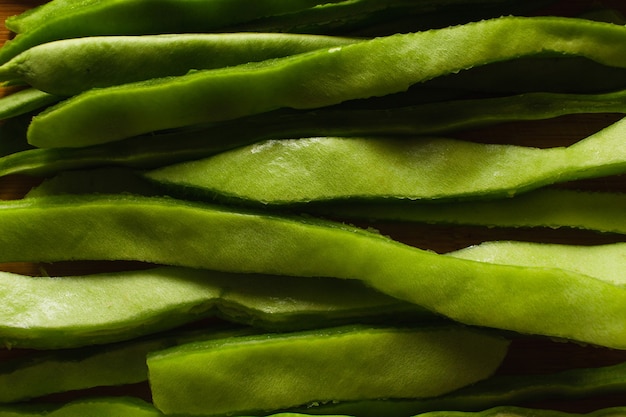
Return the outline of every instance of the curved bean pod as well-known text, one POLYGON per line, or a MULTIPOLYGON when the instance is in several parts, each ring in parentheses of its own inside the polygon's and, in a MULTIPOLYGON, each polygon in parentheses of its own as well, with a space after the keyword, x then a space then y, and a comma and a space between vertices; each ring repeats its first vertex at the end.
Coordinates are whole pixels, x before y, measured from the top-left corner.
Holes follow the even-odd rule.
POLYGON ((248 274, 230 274, 213 271, 162 267, 148 270, 107 273, 75 277, 37 278, 7 273, 0 274, 0 294, 15 300, 1 310, 0 342, 9 347, 44 349, 69 348, 115 342, 168 329, 203 318, 217 316, 233 322, 244 323, 268 330, 298 330, 357 322, 380 322, 395 318, 420 321, 435 320, 433 315, 417 306, 383 295, 364 286, 359 282, 314 278, 297 278, 248 274), (77 304, 76 300, 90 301, 77 304))
POLYGON ((604 395, 623 393, 626 388, 626 362, 615 365, 593 368, 578 368, 550 374, 504 375, 496 375, 488 379, 436 398, 399 401, 387 400, 337 403, 296 410, 314 415, 340 414, 345 415, 357 415, 361 417, 377 417, 383 415, 391 417, 411 416, 438 410, 459 411, 486 410, 485 409, 545 400, 559 400, 585 398, 604 395))
POLYGON ((71 96, 92 88, 99 88, 162 77, 183 75, 192 70, 220 68, 302 53, 317 49, 341 46, 357 42, 357 39, 325 36, 269 33, 222 33, 218 34, 187 34, 140 36, 110 36, 79 38, 46 43, 27 50, 0 67, 0 81, 20 81, 47 93, 63 96, 71 96))
POLYGON ((39 147, 76 147, 114 141, 158 130, 233 119, 286 107, 302 109, 323 107, 354 99, 386 95, 407 90, 412 85, 447 74, 492 62, 540 54, 581 55, 609 66, 625 67, 626 45, 626 28, 617 25, 587 21, 580 19, 503 17, 444 29, 378 38, 341 47, 331 48, 273 60, 222 69, 200 71, 187 75, 89 91, 62 102, 34 118, 28 133, 28 142, 39 147))
MULTIPOLYGON (((65 170, 115 165, 139 168, 154 168, 188 160, 199 159, 230 149, 265 139, 280 139, 317 136, 428 135, 446 133, 462 129, 499 123, 509 121, 547 119, 567 114, 612 112, 625 113, 626 90, 604 94, 555 94, 533 93, 500 98, 469 100, 455 100, 422 104, 397 108, 373 109, 329 109, 301 112, 277 112, 181 131, 142 136, 112 143, 79 148, 62 148, 36 149, 0 158, 0 176, 13 174, 46 175, 65 170)), ((26 142, 25 128, 16 140, 26 142)))
POLYGON ((515 196, 511 198, 484 201, 444 202, 433 204, 428 203, 404 201, 396 202, 388 201, 377 203, 359 202, 358 204, 340 203, 306 206, 306 211, 318 215, 337 217, 348 219, 385 220, 439 224, 464 224, 494 227, 547 227, 551 228, 568 227, 614 233, 626 234, 626 193, 590 192, 546 188, 515 196))
POLYGON ((376 234, 336 223, 232 210, 221 207, 159 198, 88 196, 90 197, 35 198, 0 204, 0 261, 131 260, 235 272, 356 279, 392 297, 407 301, 463 323, 570 339, 617 348, 626 348, 626 290, 588 276, 559 269, 510 266, 458 259, 410 247, 376 234))
MULTIPOLYGON (((214 0, 208 1, 186 0, 182 1, 164 0, 92 0, 82 1, 78 4, 71 0, 54 0, 14 17, 8 18, 6 22, 7 27, 18 34, 15 38, 7 42, 0 50, 0 62, 4 63, 13 57, 33 46, 55 40, 100 35, 136 35, 166 33, 212 32, 233 24, 245 22, 269 15, 281 14, 316 6, 320 4, 320 0, 295 0, 291 1, 263 0, 255 2, 255 7, 250 7, 250 3, 244 0, 214 0)), ((339 0, 329 0, 322 3, 334 2, 339 0)))
POLYGON ((326 401, 373 398, 422 398, 440 395, 486 378, 495 372, 507 352, 508 340, 459 326, 444 326, 428 328, 384 328, 346 327, 284 334, 236 337, 211 341, 186 344, 150 354, 147 360, 152 397, 155 406, 166 414, 195 415, 229 415, 273 412, 295 406, 326 401))
POLYGON ((347 138, 320 137, 289 140, 270 140, 230 150, 208 158, 181 163, 147 172, 146 177, 171 188, 173 193, 178 189, 199 194, 263 205, 283 205, 348 199, 379 200, 437 200, 511 196, 551 184, 579 179, 626 173, 626 149, 623 145, 623 138, 626 133, 626 118, 568 147, 543 149, 509 145, 485 144, 440 138, 347 138))

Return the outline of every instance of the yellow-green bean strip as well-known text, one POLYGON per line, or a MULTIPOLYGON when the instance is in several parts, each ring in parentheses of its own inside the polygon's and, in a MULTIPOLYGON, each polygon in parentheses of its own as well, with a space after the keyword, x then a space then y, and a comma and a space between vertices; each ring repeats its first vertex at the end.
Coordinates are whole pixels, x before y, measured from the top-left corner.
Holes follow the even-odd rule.
POLYGON ((217 34, 187 34, 140 36, 109 36, 78 38, 46 43, 29 49, 0 67, 0 81, 20 81, 45 92, 62 96, 71 96, 92 88, 99 88, 162 77, 181 75, 193 70, 218 68, 282 57, 324 48, 336 47, 356 43, 357 39, 339 37, 293 34, 265 33, 221 33, 217 34))
POLYGON ((268 330, 298 330, 357 322, 367 323, 386 322, 394 319, 402 321, 427 321, 436 319, 433 315, 415 305, 397 300, 366 287, 357 281, 347 281, 325 278, 288 277, 250 274, 231 274, 207 270, 162 267, 143 271, 128 271, 75 277, 37 278, 7 273, 0 274, 0 295, 13 301, 0 310, 0 343, 10 347, 45 349, 69 348, 127 340, 134 337, 165 330, 203 318, 217 316, 229 321, 247 324, 268 330))
POLYGON ((463 323, 563 338, 621 349, 626 348, 626 289, 582 274, 551 268, 508 266, 453 258, 414 248, 371 232, 341 224, 305 218, 279 216, 169 199, 122 196, 64 196, 57 198, 34 198, 0 204, 0 262, 82 260, 133 260, 233 272, 356 279, 388 295, 407 301, 463 323))
POLYGON ((36 147, 77 147, 114 141, 158 130, 233 119, 286 107, 303 109, 324 107, 349 100, 390 94, 405 91, 412 85, 461 70, 498 61, 545 54, 581 55, 608 66, 626 67, 626 28, 617 25, 588 21, 581 19, 504 17, 437 30, 383 37, 341 47, 330 48, 273 60, 222 69, 199 71, 188 75, 128 84, 121 86, 91 90, 64 101, 33 118, 28 134, 28 141, 36 147))
MULTIPOLYGON (((78 2, 74 0, 54 0, 6 20, 7 27, 19 34, 15 38, 7 42, 0 50, 0 62, 4 62, 33 46, 55 40, 100 35, 141 35, 146 34, 196 32, 201 33, 219 31, 225 26, 257 19, 261 17, 281 14, 316 6, 321 2, 317 0, 257 0, 253 7, 248 0, 211 0, 207 1, 185 0, 85 0, 78 2)), ((321 3, 328 3, 339 0, 326 0, 321 3)))
POLYGON ((421 398, 437 396, 484 379, 493 374, 506 354, 509 340, 464 326, 446 325, 414 328, 350 326, 284 334, 236 337, 185 344, 153 353, 148 356, 149 379, 153 401, 156 407, 167 414, 209 416, 213 415, 264 414, 291 407, 319 402, 361 399, 392 398, 421 398))
POLYGON ((382 220, 442 224, 463 224, 502 227, 542 227, 557 228, 564 227, 585 229, 614 233, 626 234, 626 194, 615 192, 590 192, 550 188, 546 188, 519 195, 515 197, 482 201, 476 201, 428 203, 407 201, 399 201, 344 203, 339 202, 330 204, 310 205, 299 209, 313 214, 351 219, 382 220))
MULTIPOLYGON (((515 120, 532 120, 556 117, 566 114, 613 112, 625 113, 626 91, 618 91, 613 93, 581 95, 532 93, 500 98, 468 100, 450 100, 390 109, 330 109, 300 112, 285 112, 281 111, 185 130, 132 138, 128 140, 82 148, 59 148, 30 150, 0 159, 0 175, 18 174, 47 175, 65 170, 106 166, 124 166, 140 168, 152 168, 209 156, 219 152, 265 139, 275 139, 317 136, 361 136, 384 135, 403 136, 440 134, 468 128, 515 120)), ((26 133, 20 133, 18 140, 26 144, 26 133)))
POLYGON ((178 190, 260 205, 284 205, 337 200, 445 200, 472 199, 490 197, 508 197, 554 183, 626 173, 626 148, 623 144, 626 131, 626 118, 570 146, 545 149, 499 144, 484 144, 441 138, 354 138, 319 137, 288 140, 270 140, 227 151, 208 158, 185 162, 147 172, 145 177, 172 188, 173 194, 178 190))
POLYGON ((146 355, 150 352, 194 341, 257 334, 258 330, 245 327, 232 328, 212 322, 209 329, 163 333, 124 342, 70 349, 49 350, 30 352, 22 357, 0 362, 0 403, 21 402, 51 394, 98 387, 127 385, 147 381, 146 355))
POLYGON ((63 98, 39 90, 35 88, 27 88, 11 94, 10 94, 0 98, 0 120, 7 119, 35 111, 58 102, 63 98))

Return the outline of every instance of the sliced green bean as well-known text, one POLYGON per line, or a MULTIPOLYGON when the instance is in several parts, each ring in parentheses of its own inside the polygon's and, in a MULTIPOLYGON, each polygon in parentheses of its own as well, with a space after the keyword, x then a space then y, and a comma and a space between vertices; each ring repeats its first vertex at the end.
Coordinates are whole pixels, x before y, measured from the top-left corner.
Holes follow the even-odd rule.
POLYGON ((221 69, 199 71, 188 75, 128 84, 121 86, 91 90, 64 101, 33 118, 28 134, 29 143, 39 147, 76 147, 114 141, 153 131, 238 118, 286 107, 303 109, 323 107, 354 99, 381 96, 404 91, 411 86, 443 75, 493 62, 543 54, 580 55, 609 66, 626 67, 626 60, 621 60, 626 38, 626 28, 617 25, 588 21, 582 19, 503 17, 454 27, 410 34, 400 34, 268 61, 221 69))
POLYGON ((42 91, 62 96, 71 96, 92 88, 98 88, 155 78, 187 74, 191 70, 219 68, 302 53, 322 48, 336 47, 357 42, 356 39, 337 37, 294 34, 262 33, 221 33, 217 34, 187 34, 140 36, 108 36, 79 38, 46 43, 29 49, 0 67, 0 81, 21 81, 42 91))
MULTIPOLYGON (((606 94, 590 95, 532 93, 500 98, 468 100, 449 100, 395 108, 353 109, 326 109, 314 111, 292 112, 281 111, 185 130, 138 137, 122 141, 82 148, 35 149, 0 159, 0 176, 13 174, 48 175, 64 170, 110 166, 123 166, 139 168, 154 168, 179 162, 206 157, 219 152, 265 139, 321 136, 429 135, 447 133, 468 128, 518 120, 533 120, 557 117, 566 114, 615 112, 620 113, 625 112, 626 90, 606 94)), ((20 134, 18 141, 26 143, 26 134, 20 134)))
POLYGON ((626 234, 626 194, 614 192, 588 192, 572 190, 546 188, 519 195, 512 198, 482 201, 444 202, 433 204, 416 201, 402 201, 398 202, 388 201, 377 203, 370 202, 326 204, 306 207, 306 211, 314 214, 346 219, 384 220, 440 224, 455 224, 476 225, 492 227, 546 227, 553 228, 568 227, 614 233, 626 234))
MULTIPOLYGON (((374 233, 333 222, 278 216, 168 199, 122 196, 64 196, 57 198, 37 198, 5 202, 0 205, 0 262, 82 260, 133 260, 233 272, 356 279, 392 297, 407 301, 463 323, 569 339, 616 348, 626 348, 626 290, 582 274, 551 268, 508 266, 453 258, 407 246, 374 233)), ((623 256, 619 255, 606 263, 619 263, 623 256)))
POLYGON ((34 88, 27 88, 0 98, 0 120, 4 120, 32 112, 56 103, 62 100, 62 97, 53 95, 34 88))
POLYGON ((308 407, 299 411, 311 414, 330 414, 353 415, 361 417, 377 417, 383 415, 390 417, 408 416, 440 410, 453 411, 475 411, 500 406, 520 405, 525 403, 549 400, 568 400, 623 393, 626 389, 626 362, 614 365, 594 368, 577 368, 550 374, 498 375, 448 394, 435 398, 411 400, 384 400, 325 404, 318 407, 308 407))
POLYGON ((366 287, 357 281, 346 281, 323 278, 297 278, 249 274, 230 274, 207 270, 195 270, 164 267, 142 271, 130 271, 74 277, 37 278, 7 273, 0 274, 1 294, 14 300, 1 311, 0 342, 9 347, 45 349, 68 348, 121 341, 167 329, 204 318, 217 316, 233 322, 238 322, 273 331, 282 330, 297 330, 356 322, 371 323, 388 321, 394 319, 402 321, 426 321, 436 319, 433 315, 419 307, 382 294, 366 287), (79 304, 76 300, 88 301, 79 304))
POLYGON ((36 352, 23 357, 0 363, 0 403, 20 402, 50 394, 108 386, 122 386, 147 381, 148 373, 146 362, 147 353, 194 341, 254 334, 259 332, 249 328, 226 328, 213 323, 210 330, 181 331, 135 339, 126 342, 81 348, 36 352))
POLYGON ((554 183, 626 173, 626 149, 623 145, 623 138, 626 133, 626 118, 570 146, 546 149, 498 144, 485 144, 440 138, 348 138, 320 137, 288 140, 270 140, 227 151, 211 157, 160 168, 146 173, 147 178, 168 186, 176 193, 176 189, 245 202, 250 204, 283 205, 350 199, 379 200, 440 200, 494 197, 508 197, 554 183))
POLYGON ((266 413, 299 405, 336 400, 388 398, 424 398, 443 394, 486 378, 495 372, 505 355, 508 347, 507 340, 464 327, 448 326, 427 328, 390 328, 346 327, 285 334, 239 337, 187 344, 153 353, 148 356, 149 381, 154 405, 166 414, 211 415, 231 415, 251 413, 266 413))
MULTIPOLYGON (((78 3, 71 0, 54 0, 32 9, 18 16, 8 18, 6 22, 7 27, 19 34, 15 38, 7 42, 0 50, 0 62, 4 63, 13 57, 33 46, 56 40, 101 35, 135 35, 169 33, 209 32, 219 30, 225 26, 257 19, 264 16, 277 15, 320 5, 320 0, 297 0, 291 1, 269 0, 256 1, 253 8, 248 1, 217 0, 205 1, 185 0, 181 1, 171 0, 150 1, 144 0, 88 0, 78 3)), ((322 3, 334 2, 339 0, 329 0, 322 3)))

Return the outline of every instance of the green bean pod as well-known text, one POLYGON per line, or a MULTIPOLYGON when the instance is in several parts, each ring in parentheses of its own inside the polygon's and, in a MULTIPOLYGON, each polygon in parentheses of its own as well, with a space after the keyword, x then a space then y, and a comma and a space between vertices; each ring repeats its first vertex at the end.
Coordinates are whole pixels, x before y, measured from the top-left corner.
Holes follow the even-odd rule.
POLYGON ((0 98, 0 120, 3 120, 15 117, 32 112, 56 103, 62 100, 63 97, 52 95, 34 88, 27 88, 0 98))
POLYGON ((70 276, 51 279, 4 273, 0 275, 0 292, 3 296, 15 300, 1 311, 0 341, 7 347, 45 349, 70 348, 121 341, 169 329, 207 317, 219 317, 229 321, 247 324, 270 331, 285 330, 298 330, 357 322, 372 323, 395 320, 406 321, 431 321, 437 319, 431 313, 414 305, 385 295, 364 286, 359 281, 346 281, 323 278, 298 278, 249 274, 230 274, 213 271, 162 267, 146 270, 116 272, 74 277, 70 276))
POLYGON ((496 375, 472 385, 438 397, 412 400, 387 400, 335 403, 293 410, 314 415, 325 415, 330 414, 353 415, 361 417, 375 417, 383 415, 390 417, 412 416, 439 410, 467 412, 548 400, 568 400, 623 393, 626 389, 626 362, 614 365, 594 368, 580 368, 547 374, 501 375, 496 375))
POLYGON ((127 385, 147 381, 148 371, 145 361, 148 353, 185 343, 202 340, 255 334, 259 332, 251 328, 230 328, 213 323, 210 330, 181 331, 154 335, 150 337, 138 338, 124 342, 80 348, 36 352, 25 356, 0 363, 0 403, 21 402, 46 395, 98 387, 127 385))
MULTIPOLYGON (((533 93, 499 98, 463 100, 459 99, 425 103, 396 108, 336 109, 323 109, 315 111, 289 112, 281 111, 185 130, 136 137, 122 141, 88 147, 37 149, 0 158, 0 176, 13 174, 48 175, 67 170, 105 166, 122 166, 140 168, 154 168, 188 160, 199 159, 230 149, 266 139, 284 139, 298 137, 329 136, 407 136, 448 134, 463 129, 500 123, 509 121, 546 119, 569 114, 614 112, 625 113, 626 90, 603 94, 555 94, 533 93)), ((10 137, 26 143, 26 127, 10 137)), ((430 95, 425 91, 424 96, 430 95)))
POLYGON ((448 200, 508 197, 554 183, 626 173, 626 149, 623 145, 623 136, 626 132, 626 118, 618 122, 570 146, 545 149, 499 144, 484 144, 441 138, 344 138, 320 137, 286 140, 269 140, 224 152, 208 158, 185 162, 147 172, 147 178, 169 187, 175 195, 177 190, 260 205, 285 205, 338 200, 448 200))
POLYGON ((205 342, 191 343, 149 354, 147 360, 152 397, 155 406, 166 414, 201 415, 207 416, 273 412, 294 406, 326 401, 374 398, 422 398, 440 395, 489 377, 497 368, 506 354, 509 341, 460 326, 427 328, 344 327, 287 334, 236 337, 205 342))
POLYGON ((71 96, 90 89, 106 87, 138 81, 185 74, 192 70, 220 68, 297 54, 323 48, 335 47, 357 42, 357 39, 316 35, 265 33, 221 33, 217 34, 188 34, 137 36, 107 36, 79 38, 46 43, 29 49, 0 67, 0 81, 20 81, 47 93, 62 96, 71 96))
MULTIPOLYGON (((454 258, 411 247, 371 232, 341 224, 306 218, 280 216, 204 204, 157 198, 121 196, 63 196, 59 198, 36 198, 1 203, 0 208, 0 261, 131 260, 233 272, 357 279, 387 295, 404 300, 463 323, 569 339, 621 349, 626 348, 626 290, 583 274, 552 268, 509 266, 454 258)), ((616 246, 606 264, 621 263, 624 248, 616 246)))
POLYGON ((164 416, 159 410, 155 409, 153 405, 143 400, 137 398, 126 396, 128 397, 106 397, 88 398, 76 400, 66 403, 27 404, 0 406, 0 417, 83 417, 87 416, 94 417, 122 416, 129 417, 160 417, 164 416))
MULTIPOLYGON (((31 47, 47 42, 64 39, 101 35, 140 35, 147 34, 220 31, 223 27, 256 19, 266 16, 277 15, 320 5, 320 0, 297 0, 291 1, 263 0, 255 2, 254 7, 245 1, 212 0, 208 1, 186 0, 182 1, 164 0, 155 1, 137 0, 92 0, 82 1, 78 4, 71 0, 54 0, 16 16, 8 18, 6 22, 7 27, 18 34, 15 38, 7 42, 0 50, 0 62, 5 62, 31 47)), ((339 0, 330 0, 323 3, 333 2, 339 0)))
POLYGON ((36 147, 77 147, 119 140, 144 133, 196 124, 229 120, 282 108, 306 109, 323 107, 355 99, 387 95, 407 90, 410 86, 447 74, 494 62, 529 56, 552 54, 583 56, 609 66, 626 67, 626 60, 622 60, 626 36, 626 28, 617 25, 588 21, 581 19, 504 17, 464 25, 417 33, 395 35, 273 60, 221 69, 199 71, 192 74, 87 91, 52 107, 33 118, 28 133, 28 141, 36 147))
POLYGON ((389 201, 377 203, 371 202, 322 204, 313 206, 306 206, 306 211, 315 215, 354 220, 394 221, 437 224, 475 225, 491 227, 520 227, 577 228, 610 233, 626 234, 626 194, 617 192, 590 192, 562 189, 546 188, 522 194, 510 198, 481 201, 465 201, 443 202, 433 204, 420 202, 404 201, 395 202, 389 201))

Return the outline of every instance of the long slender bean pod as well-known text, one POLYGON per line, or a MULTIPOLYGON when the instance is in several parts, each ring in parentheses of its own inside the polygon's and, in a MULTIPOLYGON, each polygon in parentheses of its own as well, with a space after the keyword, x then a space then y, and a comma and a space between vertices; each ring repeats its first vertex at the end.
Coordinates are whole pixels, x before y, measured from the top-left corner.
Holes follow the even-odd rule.
POLYGON ((63 97, 53 95, 39 90, 35 88, 27 88, 0 98, 0 120, 7 119, 29 113, 59 102, 63 97))
POLYGON ((497 61, 541 54, 581 55, 609 66, 625 67, 626 61, 622 59, 626 37, 626 28, 617 25, 587 21, 581 19, 504 17, 454 27, 410 34, 400 34, 278 59, 222 69, 200 71, 186 75, 88 91, 58 104, 34 118, 28 133, 28 142, 39 147, 74 147, 114 141, 153 131, 238 118, 286 107, 303 109, 324 107, 350 100, 390 94, 405 91, 411 86, 439 76, 497 61))
POLYGON ((462 199, 511 196, 551 184, 579 179, 621 174, 626 172, 626 147, 622 145, 626 129, 626 118, 570 146, 545 149, 499 144, 485 144, 440 138, 346 138, 319 137, 288 140, 270 140, 235 149, 204 159, 177 164, 147 172, 146 177, 172 188, 173 192, 177 189, 241 201, 251 204, 279 205, 350 199, 379 200, 389 199, 422 200, 462 199))
POLYGON ((410 416, 439 410, 468 412, 498 407, 515 405, 546 400, 567 400, 622 393, 626 390, 626 362, 614 365, 594 368, 579 368, 548 374, 502 375, 498 375, 448 394, 436 398, 396 401, 388 400, 336 403, 296 410, 311 414, 331 414, 352 415, 362 417, 376 417, 382 415, 390 417, 410 416))
POLYGON ((327 204, 305 207, 308 213, 346 219, 385 220, 422 223, 443 224, 464 224, 494 227, 546 227, 553 228, 568 227, 614 233, 626 234, 626 194, 614 192, 588 192, 572 190, 546 188, 508 198, 484 201, 444 202, 434 204, 406 201, 373 203, 361 202, 357 204, 343 203, 327 204))
POLYGON ((358 39, 326 36, 268 33, 221 33, 217 34, 189 34, 134 36, 108 36, 79 38, 46 43, 29 49, 0 67, 0 81, 20 81, 47 93, 63 96, 71 96, 92 88, 99 88, 155 78, 187 74, 190 70, 220 68, 297 54, 323 48, 335 47, 356 43, 358 39))
MULTIPOLYGON (((201 32, 209 32, 219 30, 225 26, 248 21, 271 15, 281 14, 316 6, 320 4, 320 0, 299 0, 289 1, 263 0, 255 2, 253 8, 248 1, 213 0, 209 1, 186 0, 182 1, 164 0, 155 1, 137 0, 89 0, 78 3, 71 0, 54 0, 6 20, 7 27, 19 34, 6 43, 0 51, 0 62, 4 62, 33 46, 55 40, 100 35, 136 35, 166 33, 201 32)), ((338 0, 323 1, 326 3, 338 0)))
POLYGON ((626 348, 626 326, 623 318, 626 314, 626 290, 588 276, 559 269, 510 266, 458 259, 407 246, 374 233, 336 223, 232 210, 224 207, 165 199, 118 196, 63 197, 59 198, 44 198, 2 203, 0 207, 0 261, 131 260, 235 272, 356 279, 386 294, 415 304, 460 322, 527 333, 553 336, 617 348, 626 348))
POLYGON ((455 326, 411 328, 355 327, 345 327, 284 334, 238 337, 186 344, 150 354, 147 359, 152 397, 155 406, 166 414, 211 415, 258 413, 268 413, 294 406, 326 401, 375 398, 425 398, 443 394, 486 378, 493 374, 507 353, 508 340, 468 328, 455 326))
MULTIPOLYGON (((206 157, 225 150, 262 140, 320 136, 425 135, 448 133, 463 129, 510 121, 546 119, 568 114, 613 112, 622 113, 626 111, 626 91, 618 91, 613 93, 581 95, 532 93, 500 98, 465 100, 451 100, 396 108, 370 109, 329 109, 299 112, 275 112, 187 130, 138 137, 112 143, 78 148, 63 148, 35 149, 9 156, 0 159, 0 175, 20 174, 47 175, 64 170, 116 165, 140 168, 154 168, 179 162, 206 157)), ((26 143, 25 129, 16 139, 26 143)))
POLYGON ((36 352, 10 361, 0 362, 0 403, 22 402, 27 400, 52 394, 98 387, 127 385, 147 381, 148 373, 146 358, 149 352, 164 349, 181 344, 195 341, 255 334, 259 332, 249 328, 228 328, 214 323, 210 330, 181 331, 155 335, 150 337, 139 338, 124 342, 80 348, 36 352))
POLYGON ((285 330, 298 330, 357 322, 370 323, 398 320, 427 321, 436 319, 433 315, 415 305, 397 300, 366 287, 357 281, 345 281, 332 279, 232 274, 213 271, 162 267, 148 270, 107 273, 75 277, 37 278, 7 273, 0 275, 0 292, 6 297, 15 300, 1 310, 0 341, 8 347, 46 349, 69 348, 121 341, 167 329, 204 318, 217 316, 230 321, 247 324, 270 331, 285 330))

